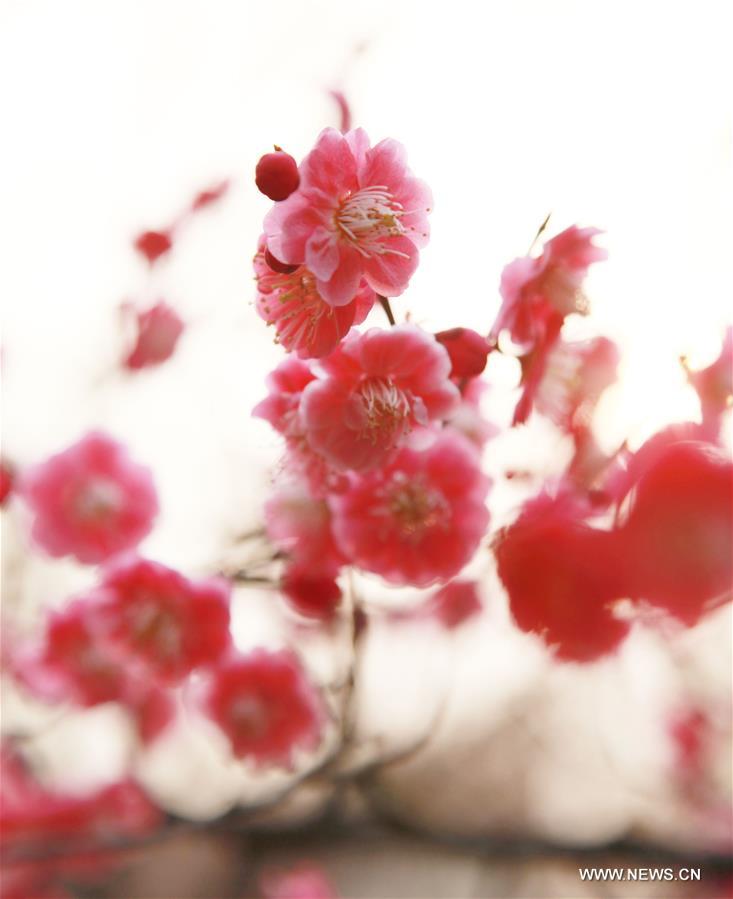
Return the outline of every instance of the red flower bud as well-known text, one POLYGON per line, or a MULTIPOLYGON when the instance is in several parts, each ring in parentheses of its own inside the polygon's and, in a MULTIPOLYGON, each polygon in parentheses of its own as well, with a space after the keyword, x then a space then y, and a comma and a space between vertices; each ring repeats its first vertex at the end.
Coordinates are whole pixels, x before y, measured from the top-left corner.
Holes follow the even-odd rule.
POLYGON ((135 249, 146 258, 149 264, 152 265, 162 256, 171 250, 173 242, 171 236, 168 232, 162 231, 147 231, 140 234, 136 239, 134 243, 135 249))
POLYGON ((262 156, 256 166, 255 182, 259 190, 269 198, 275 201, 282 201, 291 195, 299 186, 300 178, 296 161, 293 157, 281 150, 277 150, 262 156))
POLYGON ((275 272, 282 274, 291 274, 299 268, 299 265, 295 264, 290 264, 284 263, 279 260, 266 248, 264 253, 266 265, 275 272))
POLYGON ((445 348, 450 356, 452 367, 451 376, 458 378, 474 377, 480 375, 484 370, 491 347, 488 341, 478 333, 470 329, 458 327, 436 333, 435 337, 445 348))

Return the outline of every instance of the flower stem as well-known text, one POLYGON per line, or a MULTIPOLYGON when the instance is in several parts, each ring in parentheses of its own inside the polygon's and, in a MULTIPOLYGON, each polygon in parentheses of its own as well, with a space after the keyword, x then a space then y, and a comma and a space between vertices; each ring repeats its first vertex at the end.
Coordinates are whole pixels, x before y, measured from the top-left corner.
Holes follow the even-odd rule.
POLYGON ((389 299, 382 295, 377 294, 377 298, 385 313, 391 326, 396 325, 396 321, 393 314, 390 304, 389 299))

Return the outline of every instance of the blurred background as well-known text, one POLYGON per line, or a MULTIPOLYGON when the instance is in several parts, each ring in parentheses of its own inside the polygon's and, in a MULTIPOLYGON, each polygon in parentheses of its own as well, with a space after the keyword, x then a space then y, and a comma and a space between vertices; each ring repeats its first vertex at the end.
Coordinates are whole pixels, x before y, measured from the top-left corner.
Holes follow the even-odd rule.
MULTIPOLYGON (((432 331, 464 324, 486 334, 498 310, 498 279, 505 263, 526 252, 540 223, 552 212, 548 235, 575 223, 603 228, 609 261, 593 267, 587 282, 593 313, 574 325, 576 337, 604 334, 620 343, 620 381, 603 396, 595 421, 599 442, 609 451, 626 438, 634 448, 662 425, 700 415, 678 357, 702 368, 717 356, 733 298, 730 7, 726 2, 410 2, 406 0, 250 2, 3 0, 0 45, 4 163, 0 169, 2 216, 2 453, 22 468, 69 444, 92 426, 119 436, 154 472, 164 514, 141 551, 193 575, 218 569, 235 536, 256 526, 282 447, 265 423, 250 418, 251 407, 264 395, 264 376, 283 356, 254 309, 251 261, 268 203, 252 182, 256 160, 276 143, 300 160, 322 128, 340 121, 330 89, 342 90, 373 143, 390 135, 406 145, 411 168, 434 189, 433 236, 409 289, 392 307, 432 331), (189 324, 175 355, 165 366, 137 375, 121 374, 120 303, 150 304, 162 298, 189 324), (131 245, 139 231, 169 225, 198 191, 227 177, 233 182, 226 197, 182 227, 172 255, 150 270, 131 245)), ((401 821, 438 833, 538 840, 566 846, 602 846, 624 838, 685 852, 723 851, 730 822, 730 609, 723 609, 683 635, 633 634, 618 656, 590 667, 552 664, 537 642, 513 629, 490 558, 473 565, 482 582, 486 610, 473 626, 447 636, 425 627, 373 629, 366 646, 360 691, 360 728, 398 750, 435 731, 424 749, 375 777, 377 804, 401 821), (663 722, 688 701, 713 709, 717 738, 706 776, 692 799, 675 776, 675 752, 663 722)), ((185 727, 135 758, 136 773, 164 809, 199 821, 215 817, 252 798, 258 787, 199 734, 185 727)), ((112 779, 128 766, 130 735, 116 710, 103 706, 46 726, 28 751, 47 782, 81 789, 112 779)), ((3 519, 3 604, 15 622, 32 631, 43 608, 58 605, 95 579, 92 571, 30 553, 22 511, 11 509, 3 519)), ((497 482, 492 509, 497 526, 534 485, 505 484, 506 470, 528 468, 540 477, 562 469, 570 452, 561 433, 545 422, 490 442, 485 466, 497 482)), ((281 639, 272 596, 247 589, 236 600, 237 641, 243 646, 281 639)), ((492 356, 490 414, 505 425, 517 396, 518 364, 492 356)), ((7 685, 2 716, 7 730, 34 726, 43 716, 7 685)), ((303 642, 324 675, 339 664, 311 634, 303 642)), ((325 799, 317 794, 286 810, 282 821, 306 820, 325 799)), ((393 601, 379 581, 366 579, 356 587, 377 601, 393 601)), ((448 877, 443 896, 500 894, 468 891, 448 877)), ((524 885, 522 895, 571 895, 569 881, 555 893, 524 885)))

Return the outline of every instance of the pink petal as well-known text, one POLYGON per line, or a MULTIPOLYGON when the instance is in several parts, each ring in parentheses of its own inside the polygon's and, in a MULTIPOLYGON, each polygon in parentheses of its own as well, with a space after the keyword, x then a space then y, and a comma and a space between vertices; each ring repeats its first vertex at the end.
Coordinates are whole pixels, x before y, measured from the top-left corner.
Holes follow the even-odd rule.
POLYGON ((334 306, 343 306, 353 301, 358 291, 363 271, 364 261, 357 251, 342 242, 339 246, 339 262, 331 277, 327 280, 317 279, 317 286, 320 294, 327 303, 334 306))
POLYGON ((419 257, 419 253, 415 245, 407 237, 399 236, 385 241, 385 247, 396 252, 390 252, 364 260, 364 275, 369 285, 378 293, 389 297, 400 295, 408 285, 410 278, 417 268, 419 257))

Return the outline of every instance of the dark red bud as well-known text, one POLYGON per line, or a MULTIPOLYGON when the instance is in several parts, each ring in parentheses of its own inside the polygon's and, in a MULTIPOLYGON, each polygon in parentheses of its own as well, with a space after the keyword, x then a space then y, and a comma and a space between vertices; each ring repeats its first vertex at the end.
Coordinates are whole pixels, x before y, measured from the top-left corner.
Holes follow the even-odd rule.
POLYGON ((171 235, 167 232, 161 231, 147 231, 142 233, 135 239, 134 244, 135 249, 145 257, 151 266, 163 255, 170 251, 173 243, 171 235))
POLYGON ((255 182, 259 190, 271 200, 280 201, 287 199, 299 186, 300 180, 297 163, 293 157, 281 150, 277 150, 262 156, 256 166, 255 182))
POLYGON ((491 346, 487 340, 479 334, 471 329, 458 327, 436 333, 435 337, 447 350, 452 363, 451 377, 466 378, 478 376, 482 373, 486 365, 488 355, 491 350, 491 346))
POLYGON ((267 249, 265 249, 265 262, 274 272, 285 274, 290 274, 296 271, 299 267, 299 265, 293 265, 281 262, 267 249))

